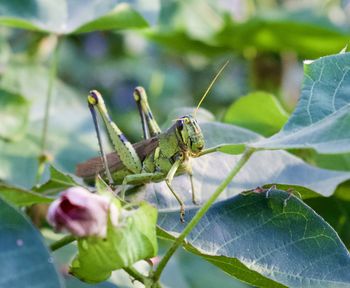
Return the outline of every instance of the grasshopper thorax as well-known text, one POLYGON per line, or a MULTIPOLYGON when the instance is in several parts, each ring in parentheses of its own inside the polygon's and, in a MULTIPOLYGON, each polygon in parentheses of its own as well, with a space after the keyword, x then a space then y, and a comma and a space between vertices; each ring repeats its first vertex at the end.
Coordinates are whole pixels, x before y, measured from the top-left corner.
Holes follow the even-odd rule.
POLYGON ((204 138, 201 130, 198 124, 196 119, 190 115, 186 115, 176 120, 175 126, 178 137, 181 143, 184 147, 192 156, 196 156, 204 147, 204 138))

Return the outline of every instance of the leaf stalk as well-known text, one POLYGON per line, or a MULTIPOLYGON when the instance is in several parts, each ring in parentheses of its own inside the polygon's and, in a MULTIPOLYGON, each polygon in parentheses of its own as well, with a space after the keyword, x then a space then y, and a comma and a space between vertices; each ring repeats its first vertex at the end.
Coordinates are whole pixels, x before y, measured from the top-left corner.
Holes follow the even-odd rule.
POLYGON ((62 247, 67 245, 72 242, 76 240, 76 238, 72 235, 69 235, 65 236, 59 240, 55 242, 50 245, 50 250, 53 251, 54 251, 62 247))

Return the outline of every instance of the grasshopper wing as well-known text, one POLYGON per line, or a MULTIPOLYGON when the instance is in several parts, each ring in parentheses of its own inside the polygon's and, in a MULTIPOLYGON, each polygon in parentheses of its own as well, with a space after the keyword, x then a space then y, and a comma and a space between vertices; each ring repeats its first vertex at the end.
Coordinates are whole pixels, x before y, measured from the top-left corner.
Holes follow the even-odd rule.
MULTIPOLYGON (((96 175, 104 173, 104 167, 102 162, 101 157, 95 157, 77 165, 75 174, 79 177, 83 178, 87 180, 94 179, 96 175)), ((134 144, 133 145, 139 157, 142 161, 158 147, 159 142, 158 137, 152 137, 154 138, 147 139, 134 144)), ((112 152, 107 155, 107 160, 109 169, 112 172, 125 168, 120 158, 116 152, 112 152)))

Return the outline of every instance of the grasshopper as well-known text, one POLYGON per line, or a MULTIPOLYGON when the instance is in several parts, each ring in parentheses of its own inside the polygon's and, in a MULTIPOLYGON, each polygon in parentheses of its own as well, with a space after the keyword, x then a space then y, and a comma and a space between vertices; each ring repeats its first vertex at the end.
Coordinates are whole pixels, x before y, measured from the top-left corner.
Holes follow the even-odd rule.
MULTIPOLYGON (((93 158, 77 166, 76 174, 86 180, 93 180, 97 174, 106 173, 106 177, 110 184, 122 184, 121 197, 124 198, 126 187, 129 184, 133 185, 144 184, 150 182, 159 182, 164 180, 167 186, 178 202, 180 206, 180 221, 184 223, 185 207, 182 200, 173 188, 171 184, 174 176, 187 173, 191 183, 192 202, 196 205, 195 191, 193 183, 192 170, 189 158, 198 157, 208 152, 204 148, 205 142, 204 137, 195 117, 187 115, 177 119, 173 125, 162 133, 149 106, 145 90, 141 87, 136 87, 133 94, 135 100, 138 108, 142 124, 144 140, 135 144, 131 144, 119 128, 110 118, 103 99, 100 93, 95 90, 89 92, 88 99, 88 103, 94 123, 100 149, 101 157, 93 158), (105 155, 102 145, 96 114, 96 110, 99 112, 112 143, 116 152, 105 155)), ((228 63, 227 61, 214 78, 198 105, 197 109, 209 91, 211 87, 228 63)))

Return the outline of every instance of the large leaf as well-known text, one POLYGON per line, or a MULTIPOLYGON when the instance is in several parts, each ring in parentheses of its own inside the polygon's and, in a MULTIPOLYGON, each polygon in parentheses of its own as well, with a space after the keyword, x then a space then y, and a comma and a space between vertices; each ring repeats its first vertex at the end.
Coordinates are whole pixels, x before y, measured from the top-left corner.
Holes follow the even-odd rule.
POLYGON ((58 288, 63 286, 53 263, 53 259, 44 244, 39 233, 29 221, 25 217, 12 207, 5 202, 0 197, 0 227, 1 231, 0 246, 0 262, 2 265, 0 272, 0 287, 11 287, 15 288, 30 287, 36 288, 43 287, 58 288))
MULTIPOLYGON (((44 1, 32 0, 23 2, 21 1, 12 1, 0 0, 0 24, 6 25, 19 28, 45 31, 60 34, 65 34, 83 32, 88 32, 96 30, 118 29, 147 27, 147 22, 134 10, 126 4, 131 1, 121 1, 126 3, 120 4, 119 0, 89 1, 78 0, 72 1, 67 0, 53 1, 44 1)), ((143 11, 147 13, 150 11, 143 11)))
MULTIPOLYGON (((282 151, 261 151, 255 153, 220 196, 222 201, 228 199, 242 191, 252 189, 265 184, 282 183, 279 187, 294 188, 305 197, 314 197, 318 195, 312 190, 325 195, 331 195, 339 184, 349 178, 350 174, 346 172, 338 172, 321 169, 308 165, 298 158, 282 151)), ((214 153, 192 160, 194 176, 194 185, 197 201, 201 204, 207 199, 232 168, 238 160, 240 156, 232 156, 219 153, 214 153)), ((235 277, 259 287, 279 287, 281 286, 268 278, 280 282, 280 280, 270 275, 262 273, 263 269, 253 268, 240 259, 232 258, 234 255, 210 254, 201 247, 196 246, 190 249, 235 277), (265 276, 259 275, 260 272, 265 276)), ((145 198, 157 206, 164 220, 169 226, 164 227, 168 232, 175 231, 184 227, 179 221, 179 205, 164 183, 150 183, 138 189, 138 193, 130 195, 141 199, 145 198), (168 223, 169 218, 172 224, 168 223)), ((226 221, 226 225, 230 225, 231 218, 221 204, 226 202, 218 202, 217 211, 221 211, 216 218, 209 216, 201 223, 209 223, 212 230, 203 232, 199 237, 207 237, 202 241, 213 247, 218 247, 215 237, 229 239, 225 232, 236 231, 234 228, 240 217, 231 226, 222 228, 222 221, 226 221)), ((175 177, 172 185, 174 189, 185 202, 186 210, 185 220, 189 221, 195 211, 199 209, 197 205, 191 204, 190 181, 187 175, 175 177)), ((267 239, 260 240, 260 230, 250 238, 260 249, 260 241, 267 242, 272 246, 279 244, 274 237, 270 239, 271 231, 266 232, 267 239)), ((270 260, 270 266, 282 271, 289 263, 275 263, 270 260)), ((265 211, 260 207, 254 207, 253 210, 259 215, 265 211)), ((250 249, 251 257, 256 257, 256 252, 250 249)), ((279 208, 283 210, 283 202, 279 201, 279 208)), ((242 208, 242 213, 253 214, 248 211, 242 208)), ((235 203, 229 207, 239 207, 239 203, 235 203)), ((285 225, 288 229, 295 226, 291 223, 290 226, 285 225)), ((197 227, 203 228, 203 224, 199 223, 197 227)), ((282 216, 288 219, 289 213, 282 216)), ((284 194, 284 199, 288 198, 288 194, 284 194)), ((247 227, 255 226, 247 223, 247 227)), ((289 207, 289 200, 286 206, 289 207)), ((226 201, 230 203, 231 199, 226 201)), ((285 230, 289 232, 294 230, 285 230)), ((301 258, 304 256, 298 254, 301 258)), ((316 253, 324 253, 319 251, 316 253)))
POLYGON ((78 240, 78 254, 72 262, 70 271, 73 275, 86 282, 100 282, 108 278, 113 270, 115 270, 130 266, 139 260, 153 257, 157 255, 157 244, 155 227, 157 219, 157 212, 155 208, 146 203, 142 203, 138 209, 125 212, 125 218, 123 223, 119 223, 118 227, 114 227, 110 222, 108 227, 107 238, 105 239, 94 237, 87 237, 78 240))
POLYGON ((27 125, 29 110, 29 103, 26 99, 19 95, 11 93, 5 90, 0 89, 0 110, 1 118, 0 133, 0 137, 9 140, 16 140, 21 137, 25 134, 27 125))
MULTIPOLYGON (((311 209, 295 197, 290 198, 284 208, 284 200, 290 195, 278 190, 271 190, 268 199, 264 193, 252 193, 237 196, 215 204, 207 213, 186 239, 185 247, 191 251, 202 256, 234 276, 255 286, 262 287, 280 287, 275 283, 267 279, 267 278, 290 287, 348 287, 350 283, 350 257, 349 253, 333 229, 319 216, 311 209)), ((178 213, 169 210, 160 214, 159 225, 173 235, 180 232, 185 226, 178 221, 178 213)), ((194 215, 198 208, 193 208, 188 211, 189 220, 194 215)))
POLYGON ((285 126, 282 131, 268 139, 260 141, 252 145, 257 148, 268 149, 312 148, 321 153, 328 154, 345 153, 350 151, 350 72, 350 53, 344 53, 340 54, 324 57, 314 61, 305 62, 304 67, 305 76, 301 96, 297 108, 285 126))
POLYGON ((269 136, 278 132, 288 120, 288 115, 275 97, 271 94, 263 92, 254 92, 252 93, 240 98, 229 107, 225 115, 224 120, 225 122, 237 125, 251 130, 265 136, 269 136))

